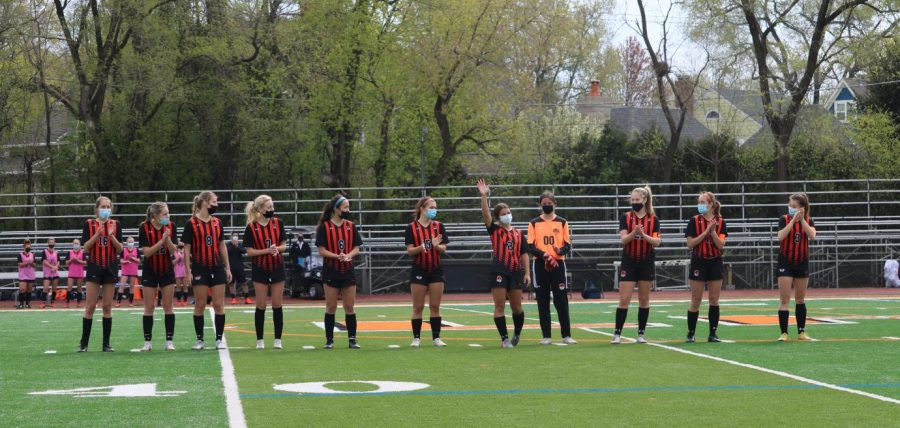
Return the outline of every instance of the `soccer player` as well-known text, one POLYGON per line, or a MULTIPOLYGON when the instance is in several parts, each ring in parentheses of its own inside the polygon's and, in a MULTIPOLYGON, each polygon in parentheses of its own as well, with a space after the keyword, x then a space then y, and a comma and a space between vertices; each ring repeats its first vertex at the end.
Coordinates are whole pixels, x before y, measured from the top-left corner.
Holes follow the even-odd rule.
POLYGON ((540 325, 543 337, 540 344, 547 345, 552 344, 550 302, 551 296, 558 315, 563 343, 570 345, 578 343, 571 337, 571 332, 568 302, 568 291, 565 258, 571 249, 571 240, 567 220, 555 214, 557 202, 553 192, 545 191, 539 198, 539 205, 542 211, 541 215, 531 220, 528 225, 527 237, 528 251, 534 256, 532 269, 534 273, 533 280, 538 306, 540 325))
POLYGON ((175 279, 175 291, 179 306, 186 306, 189 292, 189 280, 185 280, 184 248, 184 244, 179 240, 173 259, 175 279))
POLYGON ((33 290, 34 284, 36 278, 35 273, 35 256, 31 251, 31 242, 28 238, 23 241, 23 251, 17 255, 18 270, 19 288, 17 296, 18 300, 17 309, 30 308, 31 295, 33 290))
POLYGON ((777 341, 788 341, 789 305, 793 288, 795 302, 795 314, 798 331, 798 340, 804 341, 813 340, 805 331, 807 312, 805 297, 809 279, 809 242, 815 239, 816 235, 815 223, 810 216, 811 209, 808 196, 804 193, 796 193, 789 196, 788 214, 779 217, 779 225, 778 238, 780 242, 780 249, 777 266, 778 285, 780 294, 780 305, 778 313, 781 334, 777 341))
POLYGON ((145 220, 139 227, 139 244, 144 257, 141 282, 143 294, 144 309, 143 316, 143 331, 145 343, 141 350, 145 352, 152 350, 152 339, 153 317, 158 295, 162 294, 162 301, 166 339, 165 344, 165 351, 175 351, 173 341, 175 318, 173 303, 175 278, 172 260, 172 255, 177 249, 171 238, 176 235, 176 226, 170 222, 168 205, 163 202, 155 202, 148 207, 145 220))
POLYGON ((332 349, 334 345, 333 336, 338 296, 342 298, 350 349, 360 349, 356 338, 357 326, 357 318, 355 312, 355 302, 357 287, 353 265, 353 258, 359 254, 363 242, 357 227, 351 221, 350 201, 344 196, 338 193, 325 204, 316 233, 316 244, 319 254, 324 259, 323 276, 325 287, 326 309, 324 319, 326 334, 325 349, 332 349))
POLYGON ((139 282, 138 273, 138 267, 140 260, 137 247, 133 237, 129 236, 126 241, 126 245, 122 252, 121 259, 121 276, 118 290, 116 294, 116 307, 120 307, 123 296, 127 296, 129 302, 129 306, 134 306, 134 293, 136 290, 139 282))
POLYGON ((264 328, 267 294, 271 292, 274 329, 274 349, 282 349, 283 314, 282 303, 285 281, 284 257, 282 253, 286 250, 287 238, 283 223, 275 214, 274 202, 269 195, 261 195, 246 205, 247 225, 244 232, 243 241, 248 255, 252 259, 251 277, 256 295, 255 324, 257 341, 256 349, 264 349, 264 328))
POLYGON ((193 198, 192 216, 184 228, 181 240, 185 245, 185 257, 186 277, 191 280, 195 300, 193 318, 197 342, 191 349, 199 351, 205 349, 204 334, 204 320, 207 297, 211 292, 214 311, 215 345, 216 349, 227 349, 223 340, 225 321, 224 302, 225 284, 232 280, 224 239, 224 229, 219 219, 213 216, 217 212, 218 202, 216 194, 210 191, 204 191, 193 198))
POLYGON ((492 252, 492 263, 490 287, 494 303, 494 321, 501 338, 501 346, 509 349, 518 345, 524 324, 525 315, 522 305, 522 289, 532 280, 527 249, 527 239, 519 230, 512 226, 513 217, 509 205, 499 202, 491 211, 488 201, 490 189, 484 180, 480 179, 477 184, 481 199, 482 218, 491 240, 492 252), (505 314, 505 303, 508 298, 515 330, 511 341, 509 338, 505 314))
POLYGON ((72 248, 68 253, 66 260, 66 264, 68 268, 67 290, 67 294, 65 307, 68 308, 72 299, 76 299, 76 306, 81 308, 81 302, 83 298, 84 286, 84 269, 87 262, 84 257, 84 252, 81 247, 79 239, 74 239, 72 248))
POLYGON ((699 316, 699 307, 702 302, 704 289, 708 287, 709 310, 708 315, 709 329, 708 342, 720 342, 717 335, 717 329, 720 315, 719 300, 723 279, 723 272, 724 268, 722 254, 728 232, 725 220, 721 215, 721 205, 712 192, 701 192, 698 197, 697 209, 699 213, 687 221, 685 232, 688 247, 692 250, 689 278, 692 293, 690 307, 687 314, 688 331, 686 342, 691 343, 695 342, 695 335, 696 327, 699 316))
POLYGON ((117 255, 123 250, 122 239, 122 231, 117 221, 111 218, 112 212, 112 203, 110 199, 104 196, 99 196, 95 202, 94 213, 95 217, 87 220, 83 227, 81 240, 89 254, 88 262, 86 266, 86 287, 87 291, 79 352, 87 351, 91 331, 93 315, 100 300, 102 308, 103 352, 113 352, 110 343, 112 320, 112 302, 115 289, 116 275, 119 269, 117 255))
POLYGON ((55 238, 49 238, 46 250, 42 250, 41 257, 41 263, 43 270, 43 293, 46 299, 40 304, 42 309, 49 305, 52 309, 55 305, 56 296, 59 279, 58 271, 60 263, 60 258, 58 253, 55 249, 55 238))
POLYGON ((631 194, 631 210, 620 217, 620 239, 624 247, 619 274, 619 289, 620 299, 615 316, 615 331, 611 344, 619 344, 635 285, 637 285, 639 294, 638 325, 638 334, 637 343, 646 343, 644 335, 649 316, 650 304, 649 299, 652 282, 655 277, 655 248, 661 244, 659 220, 654 213, 652 203, 652 194, 649 186, 634 188, 631 194))
POLYGON ((411 322, 413 335, 411 347, 419 347, 425 297, 428 296, 430 316, 429 323, 431 328, 433 345, 437 347, 447 346, 440 338, 442 318, 439 310, 445 283, 440 256, 446 253, 446 245, 449 241, 444 225, 435 219, 438 211, 436 202, 432 197, 424 196, 416 203, 413 221, 407 225, 405 232, 405 241, 408 253, 412 258, 412 266, 410 272, 410 284, 413 306, 411 322))

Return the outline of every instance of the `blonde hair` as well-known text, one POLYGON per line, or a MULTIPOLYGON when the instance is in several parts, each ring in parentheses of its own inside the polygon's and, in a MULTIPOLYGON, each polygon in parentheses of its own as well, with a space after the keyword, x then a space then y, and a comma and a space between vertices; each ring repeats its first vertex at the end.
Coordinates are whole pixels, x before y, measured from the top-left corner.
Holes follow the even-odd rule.
POLYGON ((713 193, 708 191, 702 191, 698 196, 706 196, 708 200, 712 205, 713 214, 717 217, 721 217, 721 204, 713 193))
POLYGON ((146 217, 144 223, 150 223, 155 215, 158 218, 164 209, 167 208, 167 203, 158 201, 151 204, 148 208, 146 212, 146 217))
POLYGON ((200 210, 203 201, 208 202, 212 200, 212 198, 216 196, 214 192, 210 191, 204 191, 199 194, 195 196, 193 200, 192 211, 192 216, 196 217, 200 210))
POLYGON ((263 194, 258 196, 252 201, 247 203, 245 208, 245 212, 247 217, 246 224, 249 225, 256 221, 264 214, 260 211, 263 205, 272 200, 270 196, 263 194))
POLYGON ((112 210, 113 205, 111 199, 105 196, 100 196, 96 199, 95 204, 95 214, 96 216, 99 212, 99 208, 102 202, 106 201, 109 202, 110 206, 110 210, 112 210))
POLYGON ((644 207, 647 213, 654 216, 654 211, 652 203, 652 192, 649 186, 644 186, 642 187, 638 187, 632 190, 632 193, 638 193, 645 197, 646 202, 644 203, 644 207))

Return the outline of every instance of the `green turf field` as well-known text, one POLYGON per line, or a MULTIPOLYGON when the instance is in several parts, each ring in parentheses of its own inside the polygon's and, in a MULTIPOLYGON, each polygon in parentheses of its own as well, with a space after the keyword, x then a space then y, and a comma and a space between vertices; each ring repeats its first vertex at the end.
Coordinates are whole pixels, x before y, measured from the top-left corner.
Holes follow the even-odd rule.
MULTIPOLYGON (((164 352, 161 312, 155 325, 154 352, 129 352, 143 344, 140 309, 114 311, 113 354, 100 353, 100 322, 95 322, 90 353, 75 354, 81 326, 79 310, 0 311, 0 391, 6 404, 0 407, 2 426, 226 426, 351 426, 502 426, 559 424, 589 426, 757 426, 779 421, 798 426, 898 426, 900 422, 900 299, 816 299, 809 301, 809 333, 819 341, 776 343, 778 325, 761 325, 778 310, 775 300, 723 300, 719 337, 736 342, 684 344, 686 302, 654 302, 647 336, 652 344, 609 345, 614 302, 572 303, 573 336, 581 343, 570 346, 540 346, 535 304, 526 306, 526 329, 518 349, 501 349, 488 304, 445 304, 443 308, 445 349, 432 348, 428 324, 423 325, 423 348, 409 349, 409 305, 359 306, 361 351, 347 349, 344 333, 337 333, 335 350, 322 350, 321 307, 285 307, 285 350, 272 350, 272 324, 267 320, 266 351, 255 350, 252 307, 228 307, 227 351, 192 352, 193 330, 189 309, 177 308, 176 352, 164 352), (410 382, 417 389, 385 393, 367 381, 410 382), (306 383, 320 382, 319 393, 296 393, 306 383), (237 380, 237 393, 226 393, 229 378, 237 380), (73 391, 79 389, 143 384, 142 386, 73 391), (230 361, 235 371, 222 370, 230 361)), ((705 338, 707 327, 701 318, 697 338, 705 338)), ((207 345, 212 345, 211 319, 207 319, 207 345)), ((636 322, 636 310, 632 306, 628 322, 636 322)), ((624 334, 634 337, 633 325, 624 334)))

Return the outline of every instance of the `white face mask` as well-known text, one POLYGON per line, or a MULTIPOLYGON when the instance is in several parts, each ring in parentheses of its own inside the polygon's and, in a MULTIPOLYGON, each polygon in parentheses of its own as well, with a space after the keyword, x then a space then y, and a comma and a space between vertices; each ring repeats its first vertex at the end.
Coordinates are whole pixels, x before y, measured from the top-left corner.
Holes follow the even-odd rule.
POLYGON ((500 219, 500 223, 504 225, 508 225, 512 223, 513 217, 511 213, 509 214, 501 215, 499 221, 500 219))
POLYGON ((135 245, 134 242, 128 242, 127 245, 128 248, 130 249, 134 248, 135 245))

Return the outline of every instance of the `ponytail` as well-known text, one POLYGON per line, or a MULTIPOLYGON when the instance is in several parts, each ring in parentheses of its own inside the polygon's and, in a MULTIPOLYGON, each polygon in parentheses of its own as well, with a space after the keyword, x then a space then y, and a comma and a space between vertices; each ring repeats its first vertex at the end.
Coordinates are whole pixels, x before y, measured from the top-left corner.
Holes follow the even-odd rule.
POLYGON ((802 192, 792 194, 789 198, 791 200, 797 201, 805 211, 805 216, 810 219, 811 215, 811 207, 807 193, 802 192))
POLYGON ((167 203, 158 201, 151 204, 148 208, 146 212, 146 216, 144 224, 151 222, 154 216, 159 216, 163 209, 167 207, 167 203))
POLYGON ((652 192, 648 184, 644 186, 636 188, 632 190, 632 193, 638 193, 644 196, 645 200, 644 207, 647 213, 654 216, 654 211, 652 201, 652 192))
POLYGON ((252 201, 247 203, 245 208, 245 212, 247 217, 246 224, 249 225, 256 221, 263 216, 260 210, 263 205, 272 200, 270 196, 264 194, 260 195, 252 201))
POLYGON ((204 191, 197 195, 193 199, 192 212, 192 216, 196 217, 200 210, 203 202, 208 202, 212 200, 212 198, 216 196, 214 192, 210 191, 204 191))
POLYGON ((343 194, 339 193, 331 198, 323 207, 323 211, 319 220, 319 224, 322 224, 331 219, 335 210, 337 210, 338 206, 348 199, 343 194))
POLYGON ((414 215, 413 220, 415 221, 419 219, 422 208, 430 201, 434 199, 429 196, 423 196, 415 205, 414 211, 414 215))
POLYGON ((708 191, 704 191, 699 194, 702 196, 706 196, 708 201, 712 204, 712 210, 715 217, 721 217, 721 204, 713 193, 708 191))

